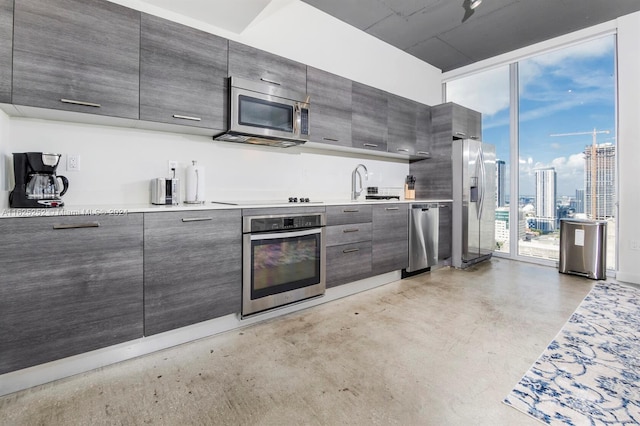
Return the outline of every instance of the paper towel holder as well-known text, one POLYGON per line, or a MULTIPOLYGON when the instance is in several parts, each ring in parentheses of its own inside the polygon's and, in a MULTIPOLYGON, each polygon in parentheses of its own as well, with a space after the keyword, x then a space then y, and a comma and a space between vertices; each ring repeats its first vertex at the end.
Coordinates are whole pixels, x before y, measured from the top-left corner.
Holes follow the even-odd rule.
POLYGON ((202 166, 198 166, 196 160, 192 160, 192 165, 187 167, 186 180, 186 191, 185 204, 205 204, 204 195, 204 169, 202 166))

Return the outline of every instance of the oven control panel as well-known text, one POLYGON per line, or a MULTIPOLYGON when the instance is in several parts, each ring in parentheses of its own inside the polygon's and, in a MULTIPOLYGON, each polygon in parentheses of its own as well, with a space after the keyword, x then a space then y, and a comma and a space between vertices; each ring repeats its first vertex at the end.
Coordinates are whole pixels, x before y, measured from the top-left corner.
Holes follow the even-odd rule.
POLYGON ((323 214, 312 214, 310 215, 284 216, 254 217, 250 219, 250 232, 263 232, 287 230, 319 227, 324 226, 323 214))

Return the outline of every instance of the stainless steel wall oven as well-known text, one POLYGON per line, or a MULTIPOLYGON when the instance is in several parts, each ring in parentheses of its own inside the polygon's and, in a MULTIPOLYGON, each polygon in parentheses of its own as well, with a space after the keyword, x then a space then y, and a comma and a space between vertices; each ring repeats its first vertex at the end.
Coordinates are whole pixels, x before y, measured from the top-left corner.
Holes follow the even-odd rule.
POLYGON ((324 213, 305 213, 301 214, 248 216, 243 217, 243 282, 242 317, 325 294, 326 285, 325 276, 326 251, 325 246, 325 229, 326 221, 324 213))

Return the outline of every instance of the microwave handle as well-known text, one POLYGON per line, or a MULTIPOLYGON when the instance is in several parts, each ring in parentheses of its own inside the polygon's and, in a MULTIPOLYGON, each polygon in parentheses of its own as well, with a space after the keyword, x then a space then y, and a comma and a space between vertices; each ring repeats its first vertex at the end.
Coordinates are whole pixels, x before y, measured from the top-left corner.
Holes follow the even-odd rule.
POLYGON ((293 130, 293 134, 297 136, 301 135, 300 134, 301 118, 301 107, 300 103, 296 102, 294 108, 293 130))

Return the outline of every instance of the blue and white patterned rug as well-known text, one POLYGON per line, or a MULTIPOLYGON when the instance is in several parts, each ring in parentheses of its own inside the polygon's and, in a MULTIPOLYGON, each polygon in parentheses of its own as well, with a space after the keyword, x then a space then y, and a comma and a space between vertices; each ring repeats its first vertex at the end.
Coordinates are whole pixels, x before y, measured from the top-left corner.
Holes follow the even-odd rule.
POLYGON ((545 423, 553 425, 640 425, 640 289, 611 283, 597 283, 552 342, 503 402, 545 423))

